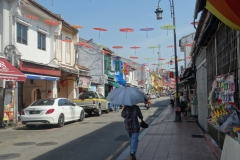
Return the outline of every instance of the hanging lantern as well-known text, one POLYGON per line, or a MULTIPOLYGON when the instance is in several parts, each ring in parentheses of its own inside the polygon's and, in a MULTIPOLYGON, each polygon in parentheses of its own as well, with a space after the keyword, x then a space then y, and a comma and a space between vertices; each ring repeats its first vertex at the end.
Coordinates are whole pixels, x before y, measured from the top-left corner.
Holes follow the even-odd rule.
POLYGON ((66 80, 60 80, 60 83, 64 89, 65 85, 66 87, 67 81, 66 80))

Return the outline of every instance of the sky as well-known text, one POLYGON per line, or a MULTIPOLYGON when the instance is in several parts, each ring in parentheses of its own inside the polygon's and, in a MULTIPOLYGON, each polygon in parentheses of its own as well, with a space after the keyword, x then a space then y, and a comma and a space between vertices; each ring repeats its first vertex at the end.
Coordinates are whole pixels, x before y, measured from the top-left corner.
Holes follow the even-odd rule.
MULTIPOLYGON (((52 0, 40 0, 35 0, 39 3, 54 13, 60 14, 65 21, 73 25, 79 25, 83 27, 79 31, 79 37, 88 40, 93 39, 94 43, 105 46, 121 56, 130 59, 130 56, 136 56, 139 58, 135 61, 141 64, 145 63, 149 63, 149 67, 152 68, 157 67, 151 64, 158 63, 158 55, 157 53, 160 49, 160 57, 166 59, 162 61, 162 68, 169 69, 174 68, 174 66, 168 66, 165 62, 169 62, 172 56, 174 56, 174 48, 169 48, 166 46, 174 45, 174 37, 173 30, 164 30, 159 27, 166 25, 173 25, 173 20, 171 16, 170 4, 169 0, 160 0, 159 6, 163 10, 162 19, 157 21, 155 11, 158 5, 158 0, 52 0), (120 28, 131 28, 135 31, 127 33, 127 38, 125 32, 120 32, 120 28), (92 28, 103 28, 107 30, 106 32, 100 32, 100 37, 98 31, 92 28), (146 28, 154 28, 154 30, 146 32, 139 29, 146 28), (122 46, 122 49, 114 49, 113 46, 122 46), (149 48, 149 47, 161 45, 161 48, 149 48), (138 46, 138 49, 130 49, 134 46, 138 46), (145 58, 149 58, 149 62, 145 59, 145 58)), ((184 57, 184 53, 180 51, 179 44, 179 40, 183 37, 196 31, 192 24, 196 0, 174 0, 174 5, 176 21, 177 55, 180 59, 184 57)), ((183 62, 179 62, 178 66, 183 65, 183 62)))

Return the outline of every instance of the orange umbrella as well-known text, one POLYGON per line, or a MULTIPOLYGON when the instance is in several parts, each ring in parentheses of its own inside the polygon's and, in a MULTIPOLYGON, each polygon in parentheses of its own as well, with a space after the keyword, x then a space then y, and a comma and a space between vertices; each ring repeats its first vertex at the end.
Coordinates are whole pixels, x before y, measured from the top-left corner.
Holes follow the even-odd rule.
POLYGON ((84 46, 88 45, 88 43, 86 42, 78 42, 79 45, 84 46))
POLYGON ((104 54, 109 54, 109 52, 104 50, 102 50, 100 51, 104 54))
POLYGON ((71 43, 73 41, 69 39, 65 39, 63 40, 62 41, 62 42, 71 43))
POLYGON ((189 44, 185 44, 185 46, 192 46, 192 43, 187 43, 189 44))
POLYGON ((207 0, 206 7, 211 13, 219 19, 225 24, 230 27, 236 30, 240 31, 240 11, 239 7, 240 5, 240 1, 238 0, 207 0))

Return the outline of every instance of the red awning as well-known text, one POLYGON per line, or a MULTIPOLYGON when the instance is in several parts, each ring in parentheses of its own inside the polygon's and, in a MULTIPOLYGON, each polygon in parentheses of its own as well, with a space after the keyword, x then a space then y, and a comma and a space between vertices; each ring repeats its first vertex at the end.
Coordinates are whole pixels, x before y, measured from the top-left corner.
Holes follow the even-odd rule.
POLYGON ((12 81, 26 81, 26 76, 20 71, 5 59, 4 58, 0 58, 0 78, 1 80, 12 81))

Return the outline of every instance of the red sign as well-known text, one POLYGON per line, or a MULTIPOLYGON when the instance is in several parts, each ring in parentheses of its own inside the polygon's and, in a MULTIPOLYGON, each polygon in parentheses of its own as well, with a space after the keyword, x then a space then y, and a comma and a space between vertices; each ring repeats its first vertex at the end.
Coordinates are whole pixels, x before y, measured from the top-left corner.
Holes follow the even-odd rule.
POLYGON ((7 59, 0 58, 0 78, 1 80, 14 81, 26 81, 26 76, 20 71, 6 60, 7 59))

